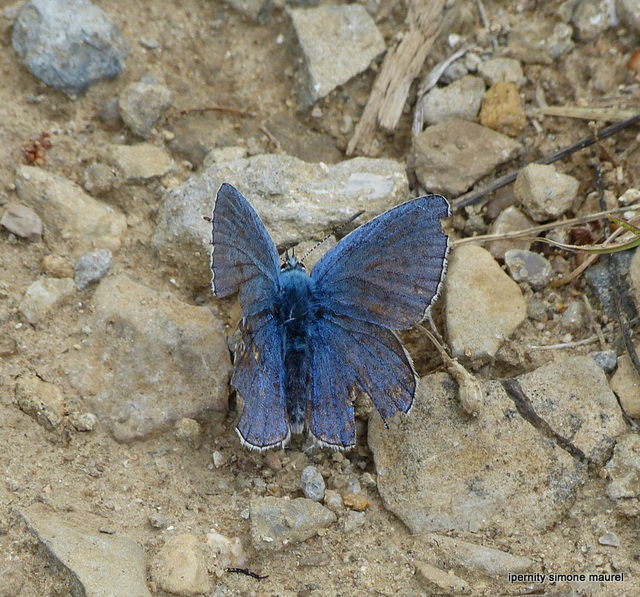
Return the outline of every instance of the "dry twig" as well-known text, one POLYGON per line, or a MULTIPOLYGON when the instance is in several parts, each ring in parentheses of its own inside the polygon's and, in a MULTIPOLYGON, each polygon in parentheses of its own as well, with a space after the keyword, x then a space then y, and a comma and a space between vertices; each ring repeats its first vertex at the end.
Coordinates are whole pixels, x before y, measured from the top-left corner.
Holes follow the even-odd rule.
POLYGON ((384 129, 391 131, 395 129, 406 101, 411 84, 418 74, 437 36, 445 0, 411 0, 408 13, 409 29, 398 45, 389 49, 386 55, 361 118, 347 147, 347 155, 351 155, 358 149, 365 155, 375 154, 374 139, 378 124, 384 129))

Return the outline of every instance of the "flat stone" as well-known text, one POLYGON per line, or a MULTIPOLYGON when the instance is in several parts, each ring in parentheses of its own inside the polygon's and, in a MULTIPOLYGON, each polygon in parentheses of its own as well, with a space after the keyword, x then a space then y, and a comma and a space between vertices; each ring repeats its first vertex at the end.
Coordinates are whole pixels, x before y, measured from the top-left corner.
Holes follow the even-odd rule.
POLYGON ((522 67, 519 61, 512 58, 493 58, 483 62, 478 65, 478 73, 485 81, 488 86, 492 86, 498 82, 509 82, 514 84, 519 88, 524 81, 524 77, 522 67))
POLYGON ((442 194, 451 199, 465 192, 478 180, 491 172, 494 168, 515 158, 521 150, 521 145, 515 140, 480 125, 462 120, 455 120, 427 127, 415 140, 413 150, 414 165, 417 177, 429 192, 442 194))
POLYGON ((39 540, 47 555, 63 574, 69 585, 71 595, 80 595, 88 597, 152 597, 146 585, 146 569, 143 549, 138 543, 126 537, 101 533, 97 530, 104 526, 104 520, 85 513, 77 514, 66 512, 62 516, 40 503, 17 510, 33 535, 39 540))
POLYGON ((163 85, 152 83, 137 82, 129 85, 121 92, 118 99, 120 115, 125 123, 134 134, 146 139, 151 137, 154 127, 160 118, 166 113, 173 103, 173 95, 170 89, 163 85))
MULTIPOLYGON (((532 227, 537 224, 525 214, 516 206, 509 206, 499 214, 490 227, 489 234, 502 234, 524 230, 532 227)), ((517 238, 515 239, 507 239, 492 241, 486 246, 495 259, 503 260, 505 255, 506 251, 514 249, 527 250, 531 247, 532 241, 524 238, 517 238)))
POLYGON ((316 502, 305 498, 288 499, 290 498, 265 497, 252 499, 250 508, 251 532, 253 544, 256 549, 281 550, 285 545, 299 543, 316 535, 319 530, 327 527, 337 520, 336 515, 330 510, 316 502))
POLYGON ((541 222, 557 218, 570 208, 577 194, 579 181, 573 177, 557 172, 553 166, 540 164, 530 164, 518 173, 514 186, 514 193, 517 199, 524 209, 534 220, 541 222))
POLYGON ((23 299, 19 305, 19 309, 29 323, 35 325, 42 321, 50 312, 60 305, 69 297, 75 294, 75 286, 72 279, 66 278, 41 278, 30 284, 26 291, 23 299))
POLYGON ((43 228, 42 221, 34 211, 28 207, 11 201, 6 207, 0 220, 0 225, 4 227, 10 232, 20 237, 25 238, 33 242, 40 242, 42 238, 43 228))
POLYGON ((184 533, 171 537, 155 557, 150 567, 152 579, 161 589, 174 595, 193 596, 208 593, 212 589, 208 574, 204 549, 204 544, 196 536, 184 533))
POLYGON ((378 489, 385 507, 401 519, 414 534, 450 530, 481 532, 489 529, 507 534, 536 534, 562 520, 574 497, 575 490, 587 479, 586 466, 569 454, 523 419, 499 382, 488 382, 482 385, 486 398, 482 415, 475 418, 467 416, 459 406, 457 384, 446 374, 440 373, 422 377, 411 413, 401 414, 388 421, 389 429, 385 428, 379 416, 374 413, 370 419, 368 441, 375 460, 378 489))
POLYGON ((121 73, 125 66, 124 60, 127 54, 127 43, 120 29, 108 14, 87 0, 30 0, 21 10, 12 28, 12 45, 20 59, 35 76, 46 84, 70 94, 79 94, 91 85, 103 79, 113 78, 121 73))
POLYGON ((532 571, 538 564, 527 557, 514 555, 492 547, 480 545, 459 539, 438 535, 430 535, 429 542, 439 561, 449 569, 456 571, 460 574, 469 576, 478 574, 491 578, 504 578, 511 574, 522 574, 532 571))
POLYGON ((293 29, 303 60, 298 74, 300 102, 303 109, 308 107, 331 92, 336 87, 345 83, 368 68, 372 61, 385 51, 385 43, 372 18, 364 6, 357 4, 289 10, 293 29))
POLYGON ((543 256, 538 253, 526 250, 513 249, 506 252, 504 258, 506 266, 513 280, 517 282, 524 282, 528 284, 535 290, 541 290, 551 281, 553 272, 552 268, 548 260, 543 256))
MULTIPOLYGON (((199 176, 193 176, 183 184, 167 192, 154 237, 154 243, 161 257, 176 266, 186 283, 202 287, 209 286, 211 278, 209 254, 210 250, 211 226, 203 220, 203 215, 210 215, 217 191, 223 182, 231 183, 245 195, 265 224, 277 247, 290 247, 333 231, 359 210, 364 209, 369 219, 408 199, 408 182, 404 167, 392 160, 359 158, 348 160, 332 166, 305 162, 286 155, 259 155, 253 157, 210 167, 199 176)), ((318 259, 323 251, 315 251, 318 259)))
POLYGON ((546 422, 550 429, 565 441, 578 450, 590 461, 602 466, 609 457, 615 443, 615 438, 625 431, 626 425, 616 398, 610 388, 604 372, 590 356, 577 356, 567 358, 541 367, 532 372, 517 378, 528 404, 536 415, 546 422))
POLYGON ((421 103, 425 122, 431 125, 454 119, 459 119, 471 121, 476 121, 482 103, 485 90, 485 85, 482 79, 478 77, 467 75, 445 87, 433 89, 422 98, 421 103))
POLYGON ((74 265, 74 281, 77 289, 81 291, 87 288, 90 284, 98 282, 107 272, 110 268, 113 255, 109 249, 99 249, 99 250, 86 253, 80 256, 74 265))
POLYGON ((35 420, 47 430, 55 430, 62 421, 62 414, 64 410, 64 399, 62 391, 57 385, 42 380, 34 375, 24 375, 16 380, 15 393, 16 401, 20 409, 35 420))
POLYGON ((473 245, 462 245, 450 253, 444 289, 446 330, 453 357, 478 368, 492 359, 505 341, 525 319, 527 310, 526 303, 518 286, 501 268, 487 250, 473 245))
POLYGON ((91 197, 79 186, 67 179, 37 167, 23 165, 18 167, 16 175, 16 184, 18 197, 37 211, 43 220, 46 228, 45 241, 55 247, 64 243, 71 257, 76 257, 88 251, 98 248, 107 248, 114 252, 119 251, 127 226, 125 216, 117 210, 91 197))
POLYGON ((168 293, 159 292, 137 283, 125 276, 104 278, 94 293, 92 315, 87 315, 85 323, 92 329, 80 349, 69 354, 62 365, 71 383, 80 393, 108 431, 119 441, 131 441, 168 428, 177 420, 184 417, 195 418, 207 411, 226 413, 228 406, 228 384, 232 368, 224 330, 208 308, 184 304, 168 293))
POLYGON ((482 102, 479 118, 480 124, 488 128, 510 136, 516 136, 526 127, 527 121, 523 104, 516 85, 510 82, 496 82, 486 93, 482 102))
POLYGON ((125 183, 130 184, 144 183, 161 177, 173 171, 176 166, 167 152, 162 148, 150 143, 141 143, 133 145, 112 145, 107 152, 109 160, 120 172, 125 183))
POLYGON ((441 595, 466 595, 472 593, 471 587, 467 582, 453 574, 431 565, 425 562, 415 562, 417 580, 429 594, 441 595))
POLYGON ((532 19, 523 19, 513 27, 509 35, 508 43, 509 49, 514 57, 528 63, 534 63, 551 64, 554 60, 570 50, 574 45, 572 38, 573 28, 565 23, 548 20, 534 18, 532 19))

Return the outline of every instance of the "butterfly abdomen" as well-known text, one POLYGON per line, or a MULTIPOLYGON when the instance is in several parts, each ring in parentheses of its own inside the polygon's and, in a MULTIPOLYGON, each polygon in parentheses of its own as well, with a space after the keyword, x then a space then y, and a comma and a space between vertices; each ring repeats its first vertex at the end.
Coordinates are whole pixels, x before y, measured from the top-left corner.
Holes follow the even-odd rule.
POLYGON ((287 412, 291 428, 294 433, 302 433, 307 402, 307 395, 311 382, 311 373, 310 369, 313 331, 318 317, 317 301, 315 294, 315 284, 301 265, 297 264, 293 267, 288 267, 283 270, 280 277, 281 286, 276 316, 279 320, 283 331, 283 360, 285 371, 285 393, 287 412))

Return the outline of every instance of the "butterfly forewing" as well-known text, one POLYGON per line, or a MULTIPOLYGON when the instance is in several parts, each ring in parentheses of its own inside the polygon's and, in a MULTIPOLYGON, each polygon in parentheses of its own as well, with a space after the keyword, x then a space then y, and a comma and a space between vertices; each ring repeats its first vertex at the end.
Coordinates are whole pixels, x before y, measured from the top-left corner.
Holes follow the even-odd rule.
POLYGON ((226 297, 239 290, 244 317, 269 307, 277 291, 279 268, 279 260, 275 246, 261 220, 244 196, 231 185, 226 183, 221 185, 216 197, 212 217, 212 241, 213 248, 211 257, 212 287, 214 294, 219 297, 226 297))
POLYGON ((321 290, 322 298, 330 309, 343 315, 375 323, 395 330, 406 329, 424 318, 429 307, 439 292, 444 273, 444 266, 448 249, 448 238, 441 229, 440 219, 449 216, 449 205, 443 197, 433 195, 415 199, 390 210, 352 232, 320 260, 311 275, 321 290))

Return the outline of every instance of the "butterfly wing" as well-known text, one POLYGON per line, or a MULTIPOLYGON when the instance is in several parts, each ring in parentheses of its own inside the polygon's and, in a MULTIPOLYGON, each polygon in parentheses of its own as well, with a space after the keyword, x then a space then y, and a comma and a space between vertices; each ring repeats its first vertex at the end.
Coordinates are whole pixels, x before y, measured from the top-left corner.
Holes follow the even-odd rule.
POLYGON ((270 307, 277 291, 280 267, 276 248, 260 218, 243 195, 229 183, 223 183, 218 191, 214 204, 212 218, 212 240, 213 249, 211 254, 212 290, 217 297, 226 297, 239 290, 242 309, 244 318, 270 307))
POLYGON ((260 450, 286 445, 290 435, 290 429, 287 420, 284 387, 284 371, 282 355, 282 342, 283 336, 278 324, 270 313, 264 312, 249 319, 243 319, 241 326, 242 337, 236 349, 235 368, 231 383, 244 399, 244 407, 236 428, 244 445, 260 450))
POLYGON ((425 317, 429 307, 439 293, 445 270, 445 264, 448 251, 448 238, 441 229, 440 219, 449 216, 449 204, 442 196, 430 195, 413 200, 394 208, 365 224, 348 235, 319 261, 311 275, 320 289, 323 305, 335 313, 373 323, 396 330, 407 329, 425 317))
POLYGON ((312 376, 314 383, 309 393, 307 423, 310 432, 323 443, 337 447, 348 447, 354 442, 352 395, 359 390, 367 393, 384 421, 399 411, 406 413, 410 410, 417 387, 417 377, 411 359, 393 330, 407 328, 423 319, 439 292, 443 277, 448 249, 448 237, 443 233, 439 219, 449 215, 449 205, 442 196, 427 196, 408 202, 389 211, 352 232, 320 260, 311 275, 316 284, 318 300, 323 312, 317 327, 318 340, 314 345, 312 376))
POLYGON ((384 421, 399 411, 406 412, 410 409, 417 385, 417 379, 410 357, 393 331, 379 325, 348 317, 326 313, 317 327, 317 339, 312 356, 312 379, 307 406, 306 421, 308 430, 322 444, 341 449, 352 447, 355 441, 353 398, 356 391, 363 391, 370 397, 384 421))
POLYGON ((285 408, 283 370, 282 329, 271 313, 279 286, 279 260, 275 246, 258 215, 241 193, 231 185, 224 183, 217 192, 212 215, 212 249, 211 261, 213 293, 219 297, 228 296, 239 290, 243 316, 240 326, 242 337, 236 348, 235 369, 231 383, 244 399, 244 408, 236 429, 243 442, 251 448, 264 449, 286 443, 290 433, 285 408))

